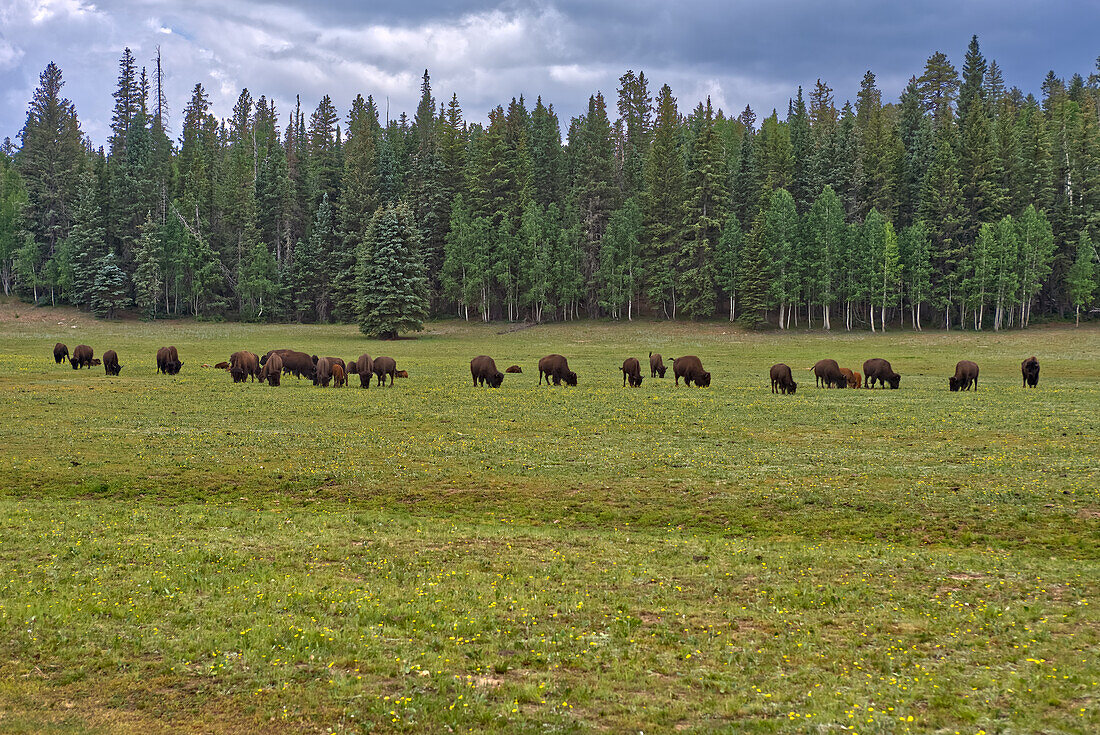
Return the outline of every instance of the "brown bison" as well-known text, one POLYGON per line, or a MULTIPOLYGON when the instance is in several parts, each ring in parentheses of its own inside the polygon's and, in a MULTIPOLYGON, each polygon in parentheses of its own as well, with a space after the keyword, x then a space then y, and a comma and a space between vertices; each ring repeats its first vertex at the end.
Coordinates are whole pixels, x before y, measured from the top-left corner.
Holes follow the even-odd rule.
POLYGON ((278 354, 282 359, 282 369, 285 374, 293 374, 299 379, 304 377, 312 380, 314 375, 314 361, 309 354, 288 349, 271 350, 260 359, 261 366, 265 364, 272 354, 278 354))
POLYGON ((972 384, 975 392, 978 388, 977 384, 978 382, 979 369, 978 365, 972 361, 966 360, 957 362, 955 374, 949 378, 949 388, 953 392, 970 390, 969 389, 972 384))
POLYGON ((92 367, 93 366, 100 366, 102 363, 101 359, 97 358, 94 358, 91 362, 92 367))
POLYGON ((115 350, 107 350, 103 356, 103 365, 105 369, 105 374, 109 376, 116 376, 120 373, 122 366, 119 365, 117 354, 115 350))
POLYGON ((93 364, 93 350, 90 346, 84 345, 78 345, 73 351, 70 361, 73 369, 76 370, 82 367, 91 367, 93 364))
POLYGON ((499 388, 502 383, 504 378, 504 374, 498 370, 494 360, 490 357, 485 355, 481 355, 471 359, 470 368, 474 386, 483 386, 486 384, 493 388, 499 388))
POLYGON ((700 359, 692 354, 673 359, 673 368, 675 379, 675 384, 678 385, 680 378, 684 378, 685 386, 690 386, 693 381, 697 387, 709 387, 711 383, 711 374, 703 369, 700 359))
POLYGON ((230 363, 223 361, 216 363, 213 367, 214 369, 229 370, 230 368, 230 363))
POLYGON ((360 379, 360 388, 369 388, 370 380, 373 374, 373 360, 368 354, 364 353, 358 359, 348 363, 348 374, 358 374, 360 379))
POLYGON ((313 377, 313 384, 322 387, 327 387, 331 381, 333 376, 333 368, 335 364, 330 358, 326 357, 316 358, 314 362, 315 371, 313 377))
POLYGON ((813 367, 808 369, 813 371, 815 375, 817 387, 826 387, 845 388, 848 384, 848 380, 844 375, 836 361, 831 359, 824 359, 818 361, 813 367))
POLYGON ((260 382, 268 382, 269 386, 277 388, 280 384, 284 366, 282 358, 279 354, 269 354, 265 356, 265 360, 260 372, 260 382))
POLYGON ((552 354, 540 359, 538 366, 540 378, 539 385, 541 385, 544 375, 548 386, 552 378, 554 385, 560 385, 563 380, 569 386, 577 386, 577 374, 569 369, 567 360, 564 356, 557 354, 552 354))
POLYGON ((390 386, 392 386, 397 373, 395 360, 391 357, 385 356, 379 356, 373 360, 372 370, 376 377, 376 381, 380 386, 385 385, 385 377, 389 375, 390 386))
POLYGON ((332 375, 333 383, 335 388, 345 387, 347 384, 347 375, 343 367, 338 363, 334 363, 332 366, 332 375))
POLYGON ((53 352, 55 364, 60 364, 69 357, 69 353, 67 346, 62 343, 56 343, 53 352))
POLYGON ((1039 379, 1040 366, 1039 362, 1035 356, 1031 356, 1025 360, 1021 364, 1023 380, 1023 387, 1036 387, 1039 379))
POLYGON ((396 372, 396 377, 399 378, 407 379, 409 376, 408 371, 404 370, 400 370, 396 372))
POLYGON ((649 352, 649 357, 651 372, 651 378, 655 378, 657 377, 664 378, 666 371, 666 367, 663 362, 661 354, 649 352))
POLYGON ((229 363, 229 371, 235 383, 245 382, 250 376, 253 381, 260 376, 260 370, 259 357, 249 351, 239 351, 232 354, 229 363))
POLYGON ((859 388, 862 384, 862 376, 856 372, 846 368, 840 368, 840 372, 845 377, 847 388, 859 388))
POLYGON ((790 367, 785 364, 781 363, 773 366, 770 371, 771 385, 773 394, 778 392, 784 394, 795 394, 797 387, 792 375, 790 367))
POLYGON ((178 374, 183 364, 179 359, 177 348, 174 346, 167 346, 159 349, 156 356, 157 364, 157 372, 172 375, 178 374))
POLYGON ((640 372, 640 362, 635 358, 631 357, 626 359, 620 369, 623 374, 623 388, 629 383, 633 387, 639 387, 642 382, 642 376, 640 372))
POLYGON ((512 365, 505 370, 506 373, 522 373, 521 367, 517 365, 512 365))
POLYGON ((891 389, 897 389, 900 382, 900 375, 894 372, 889 362, 881 358, 873 358, 864 362, 863 367, 863 371, 866 378, 864 388, 873 388, 876 381, 883 387, 889 385, 891 389))

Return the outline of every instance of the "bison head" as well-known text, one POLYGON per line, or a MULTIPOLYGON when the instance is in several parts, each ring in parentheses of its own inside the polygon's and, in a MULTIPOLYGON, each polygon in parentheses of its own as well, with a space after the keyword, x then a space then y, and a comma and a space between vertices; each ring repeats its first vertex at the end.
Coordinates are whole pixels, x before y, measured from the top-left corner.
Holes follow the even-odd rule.
POLYGON ((959 391, 959 381, 956 377, 952 376, 949 379, 949 383, 950 391, 955 392, 959 391))
POLYGON ((76 370, 80 367, 80 362, 74 358, 70 358, 70 362, 72 367, 72 369, 76 370))
POLYGON ((892 376, 887 378, 886 381, 889 385, 891 389, 898 389, 900 382, 900 375, 896 374, 892 376))
POLYGON ((711 383, 711 374, 708 372, 704 372, 700 379, 695 380, 698 387, 709 387, 711 383))
POLYGON ((630 376, 630 385, 633 387, 639 387, 642 383, 643 378, 640 374, 636 376, 630 376))
POLYGON ((489 377, 488 382, 492 388, 499 388, 503 381, 504 377, 503 373, 497 372, 489 377))
POLYGON ((175 375, 179 373, 183 364, 180 360, 175 362, 169 363, 168 368, 168 374, 175 375))
POLYGON ((570 386, 577 386, 577 373, 571 371, 566 374, 565 379, 566 384, 570 386))
POLYGON ((792 381, 788 387, 788 393, 792 395, 796 393, 797 385, 797 383, 792 381))
POLYGON ((659 376, 662 380, 665 376, 666 370, 666 366, 662 365, 661 366, 657 368, 657 372, 659 376))

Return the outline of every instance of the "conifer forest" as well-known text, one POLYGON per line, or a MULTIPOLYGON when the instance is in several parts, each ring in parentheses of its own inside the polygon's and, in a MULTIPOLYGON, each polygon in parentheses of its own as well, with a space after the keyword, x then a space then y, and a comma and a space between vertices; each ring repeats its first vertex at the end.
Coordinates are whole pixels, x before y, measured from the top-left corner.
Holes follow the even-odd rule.
POLYGON ((428 317, 541 322, 583 318, 696 320, 729 318, 754 326, 843 330, 932 329, 994 330, 1026 327, 1035 317, 1083 318, 1100 303, 1100 70, 1063 79, 1049 72, 1037 92, 1007 87, 996 61, 985 59, 975 36, 959 70, 944 53, 932 53, 896 99, 887 99, 868 70, 854 101, 840 101, 824 79, 793 92, 785 111, 717 110, 709 100, 683 101, 639 72, 623 73, 613 99, 593 93, 584 115, 562 122, 549 100, 517 97, 489 111, 486 123, 467 121, 457 95, 436 97, 425 70, 418 108, 387 121, 370 95, 286 110, 244 88, 228 119, 216 119, 201 83, 170 117, 159 57, 144 65, 127 49, 121 55, 108 145, 94 148, 64 90, 63 71, 51 62, 42 72, 22 130, 0 150, 0 252, 3 292, 40 304, 73 304, 108 319, 130 309, 149 319, 184 316, 251 321, 358 323, 364 333, 383 337, 417 329, 428 317))

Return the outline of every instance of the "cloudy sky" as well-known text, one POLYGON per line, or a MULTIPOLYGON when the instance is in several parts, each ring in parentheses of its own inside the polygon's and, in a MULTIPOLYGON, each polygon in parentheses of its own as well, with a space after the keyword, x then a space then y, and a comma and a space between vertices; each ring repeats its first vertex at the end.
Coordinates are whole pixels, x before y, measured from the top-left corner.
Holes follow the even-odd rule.
POLYGON ((52 60, 63 69, 66 95, 75 102, 84 129, 98 145, 106 140, 119 55, 129 45, 139 62, 151 66, 157 45, 162 50, 174 134, 178 136, 183 108, 196 81, 205 85, 217 116, 227 116, 242 87, 275 99, 284 118, 298 93, 307 112, 328 92, 343 116, 356 93, 374 94, 384 114, 387 96, 392 114, 415 109, 420 75, 428 67, 437 100, 456 92, 469 120, 485 120, 487 110, 520 94, 553 102, 566 125, 597 89, 613 100, 619 76, 627 69, 644 70, 656 89, 668 82, 685 109, 709 94, 720 108, 736 112, 748 104, 761 113, 784 107, 798 85, 810 88, 819 76, 835 89, 838 100, 853 97, 864 71, 872 68, 887 99, 894 99, 933 51, 945 51, 959 69, 971 34, 978 33, 986 57, 999 62, 1009 84, 1037 93, 1048 69, 1062 76, 1092 73, 1100 48, 1095 31, 1100 25, 1100 3, 1057 0, 943 0, 899 2, 892 0, 545 0, 533 1, 455 0, 401 1, 353 0, 0 0, 0 138, 17 136, 40 71, 52 60))

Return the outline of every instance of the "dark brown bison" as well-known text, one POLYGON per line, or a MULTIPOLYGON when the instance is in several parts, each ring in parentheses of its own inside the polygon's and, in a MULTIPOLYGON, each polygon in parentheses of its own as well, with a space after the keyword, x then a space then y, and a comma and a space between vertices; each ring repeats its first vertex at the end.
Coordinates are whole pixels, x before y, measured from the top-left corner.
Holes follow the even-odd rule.
POLYGON ((385 379, 388 374, 391 386, 392 386, 397 373, 395 360, 391 357, 385 356, 374 357, 372 371, 376 377, 376 381, 380 386, 385 385, 385 379))
POLYGON ((649 358, 651 370, 651 378, 655 378, 657 377, 664 378, 666 371, 666 367, 663 362, 661 354, 649 352, 649 358))
POLYGON ((105 374, 109 376, 116 376, 120 373, 122 366, 119 365, 118 356, 115 350, 107 350, 103 356, 103 365, 105 369, 105 374))
POLYGON ((53 352, 55 364, 60 364, 69 357, 69 353, 67 346, 62 343, 56 343, 53 352))
POLYGON ((824 359, 819 361, 811 368, 815 375, 817 387, 823 387, 828 388, 832 387, 839 388, 844 388, 848 386, 848 380, 835 360, 829 359, 824 359))
POLYGON ((230 368, 230 363, 223 361, 224 362, 219 362, 214 365, 214 369, 229 370, 230 368))
POLYGON ((90 346, 84 345, 78 345, 73 351, 70 361, 72 368, 76 370, 82 367, 91 367, 93 364, 93 350, 90 346))
POLYGON ((1023 387, 1036 387, 1039 379, 1040 366, 1039 362, 1035 356, 1031 356, 1025 360, 1021 364, 1023 380, 1023 387))
POLYGON ((157 372, 172 375, 178 374, 183 364, 179 359, 177 348, 174 346, 167 346, 159 349, 156 356, 157 364, 157 372))
POLYGON ((347 375, 343 367, 338 363, 334 363, 332 366, 332 375, 333 383, 335 388, 344 387, 347 385, 347 375))
POLYGON ((512 365, 505 370, 506 373, 522 373, 521 367, 517 365, 512 365))
POLYGON ((91 362, 92 367, 93 366, 99 366, 103 363, 102 362, 100 358, 94 358, 91 362))
POLYGON ((900 375, 894 372, 889 362, 881 358, 873 358, 864 362, 863 367, 863 371, 866 378, 864 388, 873 388, 876 381, 883 387, 889 385, 891 389, 897 389, 900 382, 900 375))
POLYGON ((335 365, 329 357, 322 357, 315 360, 314 364, 315 368, 313 379, 313 384, 322 387, 327 387, 331 381, 333 376, 333 366, 335 365))
POLYGON ((773 366, 770 371, 772 393, 795 394, 797 387, 792 375, 790 367, 785 364, 781 363, 773 366))
POLYGON ((544 375, 548 386, 552 378, 554 385, 560 385, 562 381, 571 386, 577 386, 577 374, 570 370, 566 358, 558 354, 552 354, 540 359, 538 366, 540 378, 539 385, 541 385, 544 375))
POLYGON ((711 383, 711 374, 703 369, 700 359, 693 355, 688 355, 673 359, 673 368, 675 379, 675 384, 678 385, 680 378, 684 378, 685 386, 690 386, 693 381, 697 387, 709 387, 711 383))
POLYGON ((356 360, 348 363, 348 374, 359 374, 361 388, 369 388, 369 384, 373 373, 373 360, 369 355, 364 353, 356 360))
POLYGON ((232 354, 229 363, 229 370, 234 382, 244 382, 250 377, 254 380, 259 377, 260 371, 259 357, 249 351, 239 351, 232 354))
POLYGON ((642 382, 642 376, 640 372, 640 362, 635 358, 632 357, 625 360, 621 368, 623 375, 623 388, 629 383, 633 387, 639 387, 642 382))
POLYGON ((491 357, 484 355, 475 357, 471 360, 470 367, 474 386, 482 386, 486 384, 493 388, 499 388, 504 378, 504 374, 499 371, 494 361, 491 357))
POLYGON ((978 388, 977 384, 978 382, 979 368, 977 364, 968 360, 962 360, 957 363, 956 368, 955 375, 949 378, 949 387, 952 392, 969 390, 972 384, 975 392, 978 388))
POLYGON ((331 356, 327 358, 335 365, 339 365, 346 373, 347 365, 343 359, 338 357, 333 357, 331 356))
POLYGON ((304 377, 312 380, 314 375, 314 361, 309 354, 288 349, 272 350, 263 356, 260 361, 261 366, 265 364, 272 354, 277 354, 282 358, 283 372, 287 374, 293 374, 299 379, 304 377))
POLYGON ((278 354, 269 354, 265 356, 265 363, 262 367, 260 373, 260 382, 268 382, 269 386, 276 387, 280 385, 282 373, 284 367, 282 357, 278 354))

